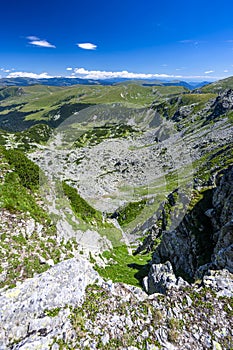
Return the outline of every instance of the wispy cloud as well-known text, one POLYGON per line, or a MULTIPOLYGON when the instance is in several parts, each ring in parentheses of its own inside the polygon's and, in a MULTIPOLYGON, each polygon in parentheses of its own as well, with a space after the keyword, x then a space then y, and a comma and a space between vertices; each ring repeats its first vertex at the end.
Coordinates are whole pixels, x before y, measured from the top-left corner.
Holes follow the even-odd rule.
POLYGON ((88 50, 95 50, 97 47, 97 45, 90 43, 79 43, 76 45, 80 48, 88 50))
POLYGON ((57 48, 55 47, 57 46, 53 45, 47 41, 45 40, 34 40, 36 41, 31 41, 30 44, 36 46, 48 48, 57 48))
POLYGON ((184 39, 186 40, 181 40, 177 42, 179 43, 184 44, 195 45, 193 46, 198 46, 199 44, 206 43, 206 41, 195 40, 191 39, 184 39))
POLYGON ((194 40, 186 39, 188 40, 180 40, 179 43, 186 44, 194 43, 194 40))
POLYGON ((210 74, 215 72, 213 70, 209 70, 204 72, 206 74, 210 74))
POLYGON ((36 36, 28 36, 27 39, 31 41, 37 40, 41 40, 36 36))
POLYGON ((48 78, 52 78, 55 76, 51 76, 46 72, 40 73, 40 74, 29 72, 13 72, 9 74, 8 73, 7 78, 13 78, 24 77, 37 79, 48 78))
POLYGON ((43 47, 48 48, 56 48, 56 46, 50 43, 46 40, 42 40, 39 38, 35 36, 28 36, 27 39, 29 40, 29 44, 35 46, 43 47))
POLYGON ((226 69, 225 68, 224 73, 228 73, 230 71, 226 69))
POLYGON ((72 71, 74 69, 70 67, 67 67, 66 70, 68 71, 72 71))
POLYGON ((186 67, 181 67, 174 69, 177 71, 181 71, 186 69, 186 67))

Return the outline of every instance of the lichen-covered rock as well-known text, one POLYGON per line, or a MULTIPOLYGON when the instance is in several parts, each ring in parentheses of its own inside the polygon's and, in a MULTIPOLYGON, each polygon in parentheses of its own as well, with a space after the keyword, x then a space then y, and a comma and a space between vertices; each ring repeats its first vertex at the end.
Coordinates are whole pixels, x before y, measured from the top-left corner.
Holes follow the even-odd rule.
POLYGON ((33 333, 43 329, 46 334, 56 328, 56 322, 61 322, 61 320, 46 318, 45 310, 51 310, 63 308, 67 305, 79 305, 83 299, 85 294, 85 289, 88 284, 101 280, 97 272, 93 269, 88 261, 80 257, 64 261, 56 265, 45 272, 30 279, 26 280, 22 283, 18 283, 17 287, 3 291, 0 295, 0 337, 2 344, 0 342, 0 349, 8 349, 9 342, 13 342, 18 339, 22 339, 33 333))

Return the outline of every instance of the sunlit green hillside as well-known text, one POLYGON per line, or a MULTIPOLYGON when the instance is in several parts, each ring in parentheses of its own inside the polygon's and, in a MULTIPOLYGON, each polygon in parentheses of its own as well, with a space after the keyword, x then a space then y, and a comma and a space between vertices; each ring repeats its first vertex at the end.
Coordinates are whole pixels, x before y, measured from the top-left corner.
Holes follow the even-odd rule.
POLYGON ((128 85, 105 86, 93 86, 77 85, 70 87, 61 87, 38 85, 23 87, 13 87, 1 88, 0 93, 1 100, 0 107, 0 127, 4 129, 13 130, 20 130, 31 126, 40 120, 49 121, 51 126, 56 126, 71 115, 91 105, 101 104, 120 103, 128 108, 137 108, 149 106, 155 99, 160 100, 165 97, 176 96, 177 94, 187 92, 187 89, 178 86, 170 87, 159 86, 157 87, 145 87, 134 84, 126 84, 128 85))

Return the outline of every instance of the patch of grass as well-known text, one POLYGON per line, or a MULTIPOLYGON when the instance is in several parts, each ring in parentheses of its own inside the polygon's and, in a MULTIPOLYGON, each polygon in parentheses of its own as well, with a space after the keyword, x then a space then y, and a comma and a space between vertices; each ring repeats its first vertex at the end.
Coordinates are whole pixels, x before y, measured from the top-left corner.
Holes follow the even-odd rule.
POLYGON ((123 227, 125 226, 135 219, 141 212, 147 204, 147 200, 146 199, 142 199, 144 200, 133 202, 127 203, 126 205, 118 210, 116 214, 117 216, 118 223, 123 227))
POLYGON ((178 341, 180 334, 180 333, 182 329, 182 324, 183 326, 182 320, 179 320, 175 318, 171 318, 169 319, 168 320, 168 329, 169 327, 168 334, 168 340, 174 343, 176 343, 178 341))
POLYGON ((227 114, 228 120, 232 125, 233 123, 233 111, 232 111, 227 114))
MULTIPOLYGON (((72 239, 65 243, 57 241, 56 232, 56 227, 48 222, 44 221, 42 225, 42 229, 38 235, 36 221, 34 230, 28 234, 23 225, 27 220, 32 218, 27 214, 14 211, 13 222, 21 233, 15 234, 15 228, 11 226, 11 222, 0 224, 0 231, 5 233, 0 235, 0 253, 1 261, 0 268, 1 272, 5 271, 4 277, 0 283, 0 288, 5 287, 11 288, 15 287, 17 281, 23 281, 24 279, 33 277, 37 273, 41 273, 50 268, 49 260, 52 260, 54 264, 56 264, 63 260, 71 258, 74 256, 74 251, 77 250, 77 242, 74 242, 72 239), (42 257, 45 260, 41 260, 42 257)), ((52 310, 50 314, 53 318, 58 310, 52 310)), ((8 214, 9 221, 11 219, 8 214)))
POLYGON ((181 105, 187 106, 185 105, 195 104, 193 111, 195 113, 203 108, 204 108, 205 104, 211 99, 215 98, 217 95, 213 93, 198 94, 193 93, 189 94, 186 94, 182 96, 181 101, 181 105))
POLYGON ((102 256, 108 260, 108 264, 105 268, 101 268, 96 265, 95 268, 103 278, 112 280, 114 282, 121 282, 137 286, 141 286, 142 279, 148 274, 148 263, 151 258, 151 254, 147 254, 134 256, 129 254, 126 245, 122 245, 115 247, 110 251, 105 251, 102 256))
POLYGON ((44 312, 46 316, 52 317, 56 317, 59 313, 61 309, 60 307, 56 307, 58 308, 50 309, 46 309, 44 312))
POLYGON ((11 211, 30 212, 31 216, 40 222, 45 220, 49 220, 49 217, 47 213, 37 205, 34 197, 30 193, 21 183, 20 179, 17 174, 17 173, 14 172, 6 174, 4 183, 0 187, 0 199, 1 207, 11 211))

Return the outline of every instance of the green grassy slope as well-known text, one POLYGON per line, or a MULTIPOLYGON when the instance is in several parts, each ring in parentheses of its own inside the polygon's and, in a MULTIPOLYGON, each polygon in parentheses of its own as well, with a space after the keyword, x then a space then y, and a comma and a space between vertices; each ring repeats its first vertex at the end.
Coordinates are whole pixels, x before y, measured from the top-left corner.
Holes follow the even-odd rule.
POLYGON ((65 119, 76 112, 91 105, 100 104, 120 103, 129 108, 133 107, 139 108, 149 106, 155 100, 170 95, 176 95, 188 91, 182 87, 145 87, 134 84, 126 84, 128 85, 106 86, 91 86, 77 85, 70 87, 53 87, 41 85, 37 85, 20 88, 16 87, 4 88, 0 90, 0 97, 1 101, 0 110, 0 127, 11 130, 22 130, 22 125, 25 124, 24 129, 42 120, 49 122, 51 126, 56 126, 65 119))

